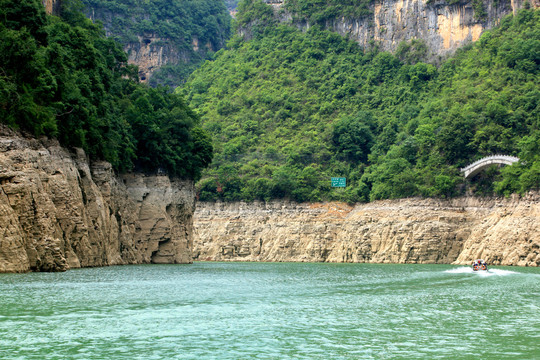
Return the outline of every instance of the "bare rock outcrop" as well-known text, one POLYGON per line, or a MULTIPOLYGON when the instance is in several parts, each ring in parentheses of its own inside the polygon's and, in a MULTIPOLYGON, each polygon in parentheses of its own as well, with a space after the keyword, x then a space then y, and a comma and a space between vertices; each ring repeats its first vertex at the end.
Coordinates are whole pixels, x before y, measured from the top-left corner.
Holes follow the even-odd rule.
POLYGON ((43 5, 47 13, 47 14, 51 14, 58 15, 60 11, 61 1, 62 0, 42 0, 43 5))
POLYGON ((460 198, 446 201, 430 199, 408 199, 360 204, 353 207, 341 203, 301 204, 286 202, 254 203, 198 203, 194 218, 195 236, 193 252, 196 260, 235 261, 299 261, 332 262, 399 263, 447 263, 468 264, 479 256, 491 264, 502 265, 540 266, 540 194, 532 193, 523 198, 493 199, 460 198))
POLYGON ((71 153, 63 148, 55 141, 26 138, 2 126, 0 130, 0 272, 49 271, 61 271, 71 268, 142 263, 191 263, 192 233, 192 217, 195 200, 193 182, 171 179, 165 175, 128 174, 117 176, 108 162, 96 162, 90 163, 82 150, 71 153))
POLYGON ((481 2, 484 12, 483 17, 475 10, 473 1, 461 1, 454 4, 449 4, 444 0, 427 1, 423 0, 383 0, 374 2, 372 19, 342 19, 333 22, 330 26, 341 34, 349 36, 365 47, 372 41, 379 43, 382 49, 390 51, 396 50, 400 42, 419 39, 424 41, 432 55, 444 55, 453 52, 465 44, 478 40, 484 30, 493 28, 499 23, 501 18, 511 13, 521 7, 521 2, 512 3, 501 1, 497 2, 493 1, 481 2))
MULTIPOLYGON (((168 37, 161 35, 154 31, 147 31, 136 33, 136 29, 129 29, 134 33, 129 41, 123 39, 123 50, 127 53, 128 59, 128 63, 138 67, 138 73, 140 81, 144 83, 149 83, 153 75, 164 66, 171 65, 184 64, 188 66, 198 62, 207 57, 207 54, 218 50, 225 45, 225 38, 215 40, 214 45, 211 40, 202 43, 196 35, 191 35, 190 39, 168 37)), ((112 37, 121 35, 115 32, 113 24, 120 15, 106 7, 88 7, 85 11, 87 16, 93 21, 99 21, 103 22, 106 35, 112 37)), ((172 21, 178 21, 169 18, 167 22, 172 21)))
POLYGON ((132 42, 123 47, 128 55, 128 62, 138 66, 139 70, 139 77, 141 81, 146 83, 151 77, 153 73, 163 66, 169 64, 188 63, 190 59, 190 54, 186 51, 180 51, 173 46, 167 39, 160 38, 156 34, 150 33, 143 36, 138 36, 138 42, 132 42))
MULTIPOLYGON (((415 40, 421 40, 427 47, 429 53, 425 55, 428 60, 438 60, 438 56, 445 56, 453 53, 460 47, 468 43, 478 40, 483 32, 498 25, 503 17, 510 14, 514 14, 528 3, 529 6, 536 8, 540 6, 539 0, 482 1, 464 0, 451 3, 445 0, 374 0, 369 5, 370 14, 362 17, 340 17, 329 20, 325 23, 326 28, 330 29, 359 43, 362 47, 369 48, 375 44, 382 50, 394 52, 400 43, 415 40)), ((309 28, 312 24, 304 20, 298 19, 286 10, 286 0, 264 0, 273 7, 277 19, 282 22, 293 23, 300 28, 309 28)), ((240 33, 247 38, 251 37, 249 27, 240 29, 240 33)))
MULTIPOLYGON (((187 64, 191 61, 192 53, 186 50, 180 50, 168 39, 160 37, 154 33, 145 33, 147 34, 137 36, 138 42, 132 42, 124 46, 124 50, 128 55, 128 63, 137 65, 141 82, 147 83, 155 71, 166 65, 177 64, 183 63, 187 64)), ((199 40, 195 35, 192 39, 192 46, 193 52, 203 54, 208 51, 215 51, 210 41, 203 46, 199 46, 199 40)), ((108 33, 109 37, 113 34, 108 33)))

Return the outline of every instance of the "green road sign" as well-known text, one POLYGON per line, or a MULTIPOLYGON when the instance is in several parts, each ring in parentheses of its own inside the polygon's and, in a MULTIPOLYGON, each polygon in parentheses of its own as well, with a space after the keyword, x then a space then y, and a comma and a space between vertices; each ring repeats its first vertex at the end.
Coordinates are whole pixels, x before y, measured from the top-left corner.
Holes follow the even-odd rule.
POLYGON ((332 177, 331 180, 331 186, 334 187, 346 187, 346 178, 342 177, 332 177))

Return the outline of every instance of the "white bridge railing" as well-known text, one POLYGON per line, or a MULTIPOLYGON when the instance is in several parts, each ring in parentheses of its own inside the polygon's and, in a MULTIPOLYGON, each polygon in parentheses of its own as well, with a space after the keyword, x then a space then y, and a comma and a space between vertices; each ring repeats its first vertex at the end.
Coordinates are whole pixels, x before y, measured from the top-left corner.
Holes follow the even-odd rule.
POLYGON ((512 164, 519 161, 519 158, 513 156, 501 155, 494 155, 485 157, 461 169, 461 172, 464 173, 464 177, 467 178, 475 175, 484 168, 493 164, 511 165, 512 164))

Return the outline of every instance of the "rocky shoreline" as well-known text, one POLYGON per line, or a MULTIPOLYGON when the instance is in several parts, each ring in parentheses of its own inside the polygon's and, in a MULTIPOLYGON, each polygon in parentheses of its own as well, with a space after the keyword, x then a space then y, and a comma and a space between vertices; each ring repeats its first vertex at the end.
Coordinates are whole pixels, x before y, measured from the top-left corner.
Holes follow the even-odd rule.
POLYGON ((110 164, 104 161, 90 162, 81 149, 70 152, 60 146, 56 140, 27 138, 1 124, 0 129, 0 272, 53 271, 63 271, 72 268, 145 263, 191 263, 192 217, 195 206, 194 182, 170 178, 166 175, 134 173, 119 175, 114 172, 110 164))
POLYGON ((540 193, 532 192, 520 197, 486 199, 469 197, 448 200, 422 199, 389 200, 351 206, 341 203, 297 203, 282 201, 243 203, 196 203, 193 183, 159 174, 115 174, 110 164, 102 161, 89 162, 82 149, 71 153, 54 141, 46 139, 36 140, 0 126, 0 272, 63 271, 71 268, 146 263, 189 263, 193 261, 260 261, 470 264, 474 258, 483 258, 492 265, 540 266, 540 193))
POLYGON ((250 203, 198 203, 194 216, 194 259, 205 261, 259 261, 326 262, 470 264, 475 258, 482 258, 494 265, 540 266, 540 194, 532 192, 522 197, 484 199, 468 197, 449 200, 417 199, 387 200, 353 206, 340 203, 299 204, 290 202, 250 203))

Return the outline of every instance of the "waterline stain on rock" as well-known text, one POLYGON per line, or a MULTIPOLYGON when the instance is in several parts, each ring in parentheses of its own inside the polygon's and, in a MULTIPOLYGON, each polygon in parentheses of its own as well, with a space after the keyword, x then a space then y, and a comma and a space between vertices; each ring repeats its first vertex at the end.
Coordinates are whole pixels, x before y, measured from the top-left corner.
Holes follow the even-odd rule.
POLYGON ((476 258, 482 258, 495 265, 540 266, 540 193, 531 193, 521 198, 497 199, 459 198, 450 200, 418 199, 389 200, 351 206, 338 203, 300 204, 282 201, 246 203, 198 203, 194 218, 195 235, 193 252, 195 260, 238 261, 402 263, 447 263, 468 264, 476 258))

